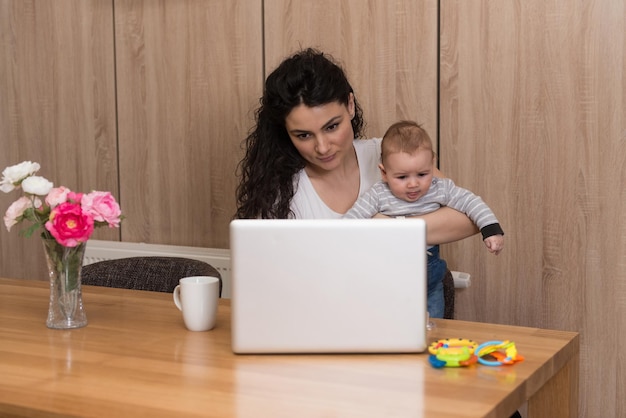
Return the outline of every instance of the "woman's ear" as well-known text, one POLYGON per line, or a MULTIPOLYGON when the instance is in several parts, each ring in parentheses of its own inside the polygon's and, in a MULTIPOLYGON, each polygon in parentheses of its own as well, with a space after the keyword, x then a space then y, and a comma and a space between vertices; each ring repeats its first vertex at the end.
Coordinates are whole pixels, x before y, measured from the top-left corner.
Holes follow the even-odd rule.
POLYGON ((355 111, 354 94, 350 92, 347 107, 348 107, 348 111, 350 115, 350 118, 353 119, 355 115, 355 111))

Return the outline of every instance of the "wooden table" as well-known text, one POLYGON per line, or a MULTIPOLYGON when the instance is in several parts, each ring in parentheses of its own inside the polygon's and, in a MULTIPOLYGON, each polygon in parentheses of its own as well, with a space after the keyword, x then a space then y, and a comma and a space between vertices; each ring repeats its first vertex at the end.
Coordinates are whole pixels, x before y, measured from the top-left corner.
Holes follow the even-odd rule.
POLYGON ((84 301, 89 322, 87 327, 74 330, 52 330, 45 327, 49 291, 47 282, 0 279, 0 416, 54 417, 63 416, 158 417, 162 416, 277 417, 507 417, 528 399, 529 417, 576 417, 578 382, 578 333, 458 321, 439 320, 431 339, 464 337, 480 341, 511 339, 527 360, 512 366, 433 369, 429 364, 426 354, 350 355, 234 355, 230 348, 230 303, 221 299, 217 328, 208 332, 189 332, 184 327, 181 314, 172 303, 172 294, 83 286, 84 301))

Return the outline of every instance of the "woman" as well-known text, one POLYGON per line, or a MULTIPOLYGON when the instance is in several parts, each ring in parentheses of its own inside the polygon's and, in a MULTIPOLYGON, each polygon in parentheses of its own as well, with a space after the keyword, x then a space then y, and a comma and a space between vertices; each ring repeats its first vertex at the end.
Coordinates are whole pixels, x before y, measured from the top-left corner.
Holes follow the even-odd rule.
MULTIPOLYGON (((241 180, 237 190, 237 218, 341 218, 352 206, 358 197, 381 178, 378 166, 380 155, 380 139, 362 139, 364 124, 362 111, 344 72, 330 57, 315 49, 307 49, 296 53, 282 62, 267 78, 261 104, 256 113, 256 125, 246 139, 246 153, 239 165, 241 180)), ((447 207, 421 217, 426 220, 429 245, 437 245, 462 239, 477 233, 476 226, 464 215, 447 207)))
MULTIPOLYGON (((237 218, 341 218, 352 206, 360 195, 369 189, 380 177, 379 163, 381 152, 381 139, 362 139, 364 124, 362 112, 343 70, 328 56, 313 49, 305 49, 286 59, 267 78, 261 104, 256 113, 256 125, 246 139, 246 153, 239 165, 241 180, 237 190, 237 218)), ((456 241, 470 236, 478 232, 473 222, 463 214, 447 207, 443 207, 433 212, 420 216, 426 221, 428 245, 436 245, 456 241)), ((445 177, 436 169, 434 174, 439 177, 445 177)), ((517 411, 511 418, 520 418, 517 411)))

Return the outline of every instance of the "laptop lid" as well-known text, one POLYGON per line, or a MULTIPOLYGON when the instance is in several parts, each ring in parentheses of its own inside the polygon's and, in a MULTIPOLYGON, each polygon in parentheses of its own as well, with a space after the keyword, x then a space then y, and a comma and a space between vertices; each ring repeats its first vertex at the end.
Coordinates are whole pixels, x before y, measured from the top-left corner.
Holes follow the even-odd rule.
POLYGON ((425 222, 415 219, 255 220, 233 220, 230 225, 232 296, 232 348, 235 353, 368 353, 423 352, 426 347, 426 255, 425 222))

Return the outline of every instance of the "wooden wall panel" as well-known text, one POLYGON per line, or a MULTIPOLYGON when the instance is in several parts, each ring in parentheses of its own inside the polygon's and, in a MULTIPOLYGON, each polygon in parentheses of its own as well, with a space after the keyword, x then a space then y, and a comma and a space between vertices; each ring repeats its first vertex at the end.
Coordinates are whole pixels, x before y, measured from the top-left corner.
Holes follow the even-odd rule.
POLYGON ((122 241, 228 248, 228 225, 235 211, 236 166, 242 155, 240 145, 253 121, 252 110, 262 89, 262 55, 261 0, 132 1, 120 0, 115 3, 117 78, 121 192, 126 216, 122 232, 122 241))
MULTIPOLYGON (((8 166, 27 160, 39 162, 42 167, 39 173, 57 185, 63 185, 77 191, 108 190, 117 195, 117 161, 114 86, 112 0, 57 0, 53 2, 42 0, 0 0, 0 150, 0 171, 8 166)), ((6 277, 47 279, 44 255, 39 238, 26 239, 19 237, 17 225, 8 233, 2 224, 0 235, 0 276, 6 277)), ((9 205, 21 195, 17 191, 9 194, 0 193, 0 210, 3 215, 9 205)), ((95 236, 101 239, 119 239, 119 231, 104 231, 100 229, 95 236)))
POLYGON ((626 160, 626 11, 622 0, 576 2, 535 0, 522 2, 460 1, 441 1, 441 168, 461 185, 481 194, 497 213, 506 233, 506 248, 498 258, 489 254, 478 237, 444 247, 444 254, 452 268, 473 274, 472 287, 458 292, 457 315, 458 319, 536 326, 581 332, 580 417, 623 416, 626 412, 625 385, 626 357, 620 348, 625 343, 626 291, 626 160))
POLYGON ((437 1, 371 0, 349 0, 338 2, 331 0, 265 0, 264 12, 266 33, 265 44, 266 74, 275 68, 281 60, 300 48, 314 47, 330 54, 342 64, 364 110, 368 137, 381 137, 389 125, 400 119, 413 119, 421 123, 436 138, 437 118, 437 1))

